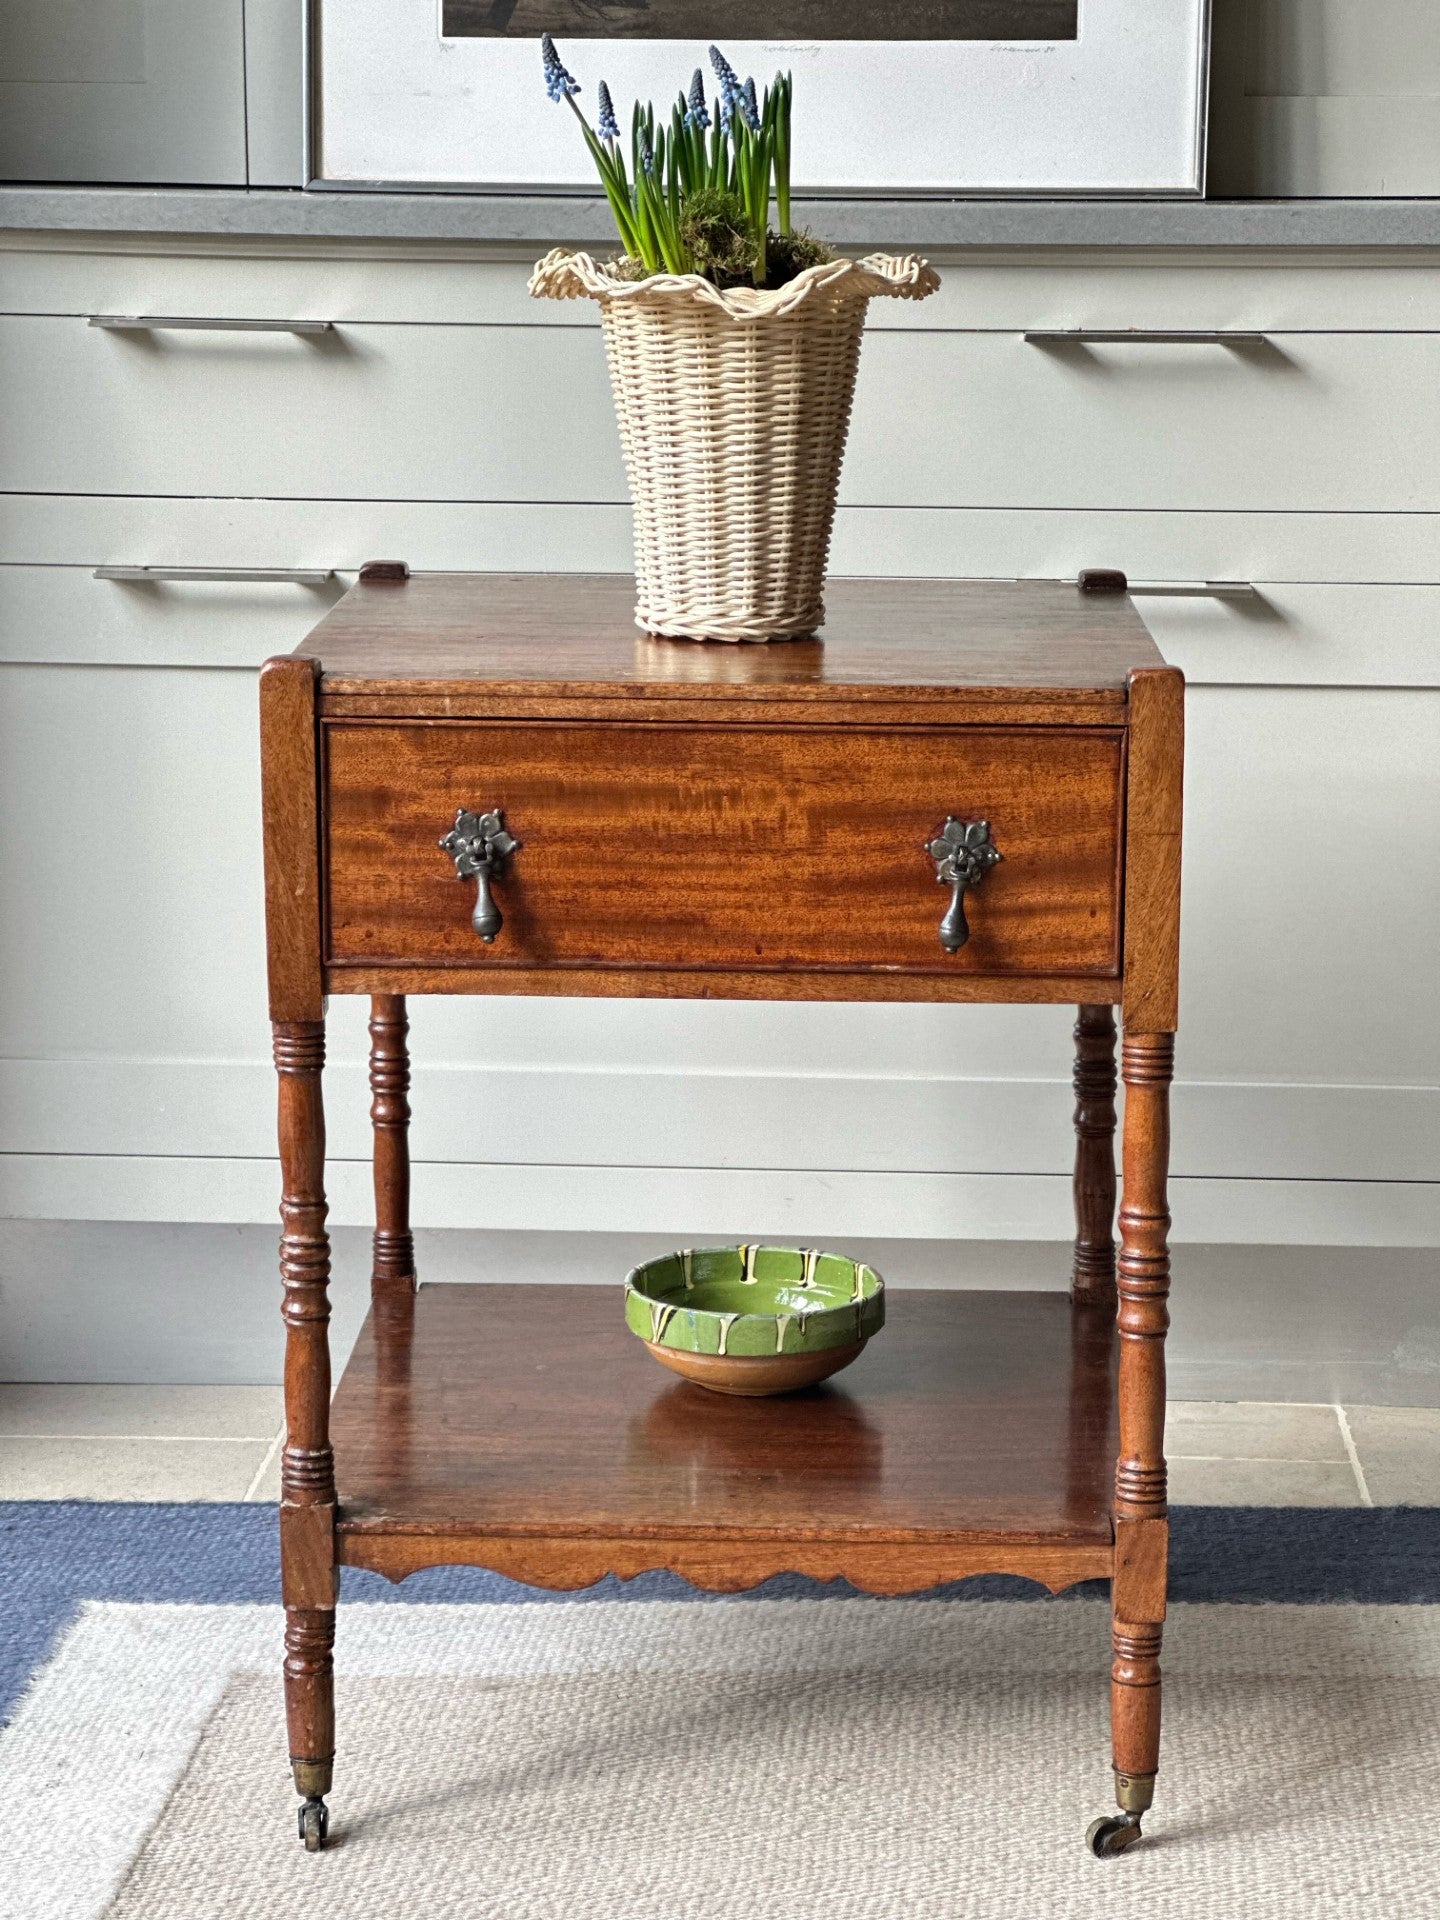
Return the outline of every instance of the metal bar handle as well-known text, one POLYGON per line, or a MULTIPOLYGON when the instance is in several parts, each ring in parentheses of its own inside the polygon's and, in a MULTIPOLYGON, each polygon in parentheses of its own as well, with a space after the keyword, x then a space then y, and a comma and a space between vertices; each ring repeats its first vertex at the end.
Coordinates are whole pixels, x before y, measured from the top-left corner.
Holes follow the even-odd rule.
POLYGON ((1123 571, 1115 568, 1087 568, 1080 571, 1076 583, 1082 593, 1092 595, 1130 594, 1168 597, 1234 599, 1258 597, 1256 588, 1250 582, 1238 580, 1166 581, 1131 581, 1123 571))
POLYGON ((1206 580, 1193 582, 1177 581, 1129 581, 1129 594, 1161 597, 1235 599, 1257 597, 1257 591, 1253 583, 1237 580, 1206 580))
POLYGON ((248 332, 270 332, 309 335, 323 334, 334 329, 334 322, 326 320, 250 318, 203 316, 91 314, 88 318, 88 326, 106 330, 123 332, 173 330, 194 330, 248 332))
POLYGON ((127 582, 184 582, 281 583, 314 586, 325 585, 335 577, 331 569, 275 568, 220 568, 107 564, 93 569, 94 579, 127 582))
POLYGON ((1198 330, 1070 328, 1066 329, 1033 329, 1024 331, 1023 338, 1027 343, 1072 343, 1208 345, 1237 345, 1265 343, 1269 337, 1264 332, 1232 330, 1198 330))

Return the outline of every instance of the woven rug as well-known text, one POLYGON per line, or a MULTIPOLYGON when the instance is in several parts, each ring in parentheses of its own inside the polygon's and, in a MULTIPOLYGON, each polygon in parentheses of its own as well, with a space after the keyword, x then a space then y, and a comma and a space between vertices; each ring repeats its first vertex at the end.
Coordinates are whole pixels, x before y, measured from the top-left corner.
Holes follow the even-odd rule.
MULTIPOLYGON (((343 1603, 337 1653, 340 1744, 330 1850, 308 1857, 297 1843, 277 1686, 280 1613, 272 1604, 185 1599, 83 1600, 0 1737, 0 1804, 7 1810, 0 1910, 8 1920, 406 1920, 752 1920, 761 1911, 786 1919, 1203 1920, 1440 1916, 1433 1838, 1440 1821, 1440 1605, 1179 1601, 1167 1632, 1166 1756, 1160 1794, 1141 1849, 1102 1863, 1083 1850, 1084 1824, 1107 1807, 1106 1606, 1095 1598, 875 1601, 853 1598, 482 1600, 395 1604, 404 1588, 343 1603)), ((213 1525, 218 1555, 227 1515, 171 1509, 170 1584, 195 1537, 213 1525)), ((1317 1523, 1281 1513, 1256 1524, 1271 1534, 1317 1523)), ((222 1578, 243 1593, 232 1532, 222 1578)))

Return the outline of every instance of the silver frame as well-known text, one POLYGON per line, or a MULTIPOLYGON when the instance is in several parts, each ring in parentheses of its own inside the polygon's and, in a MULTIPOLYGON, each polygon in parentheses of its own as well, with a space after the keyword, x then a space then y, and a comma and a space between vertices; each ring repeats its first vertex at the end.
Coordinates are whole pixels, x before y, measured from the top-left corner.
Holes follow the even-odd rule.
MULTIPOLYGON (((556 201, 580 199, 603 206, 603 194, 566 185, 326 179, 322 173, 321 0, 305 0, 305 140, 307 191, 328 192, 482 195, 499 199, 539 198, 556 201)), ((1060 195, 1049 189, 1022 188, 966 191, 964 199, 989 201, 1056 201, 1095 202, 1140 200, 1158 202, 1196 200, 1205 198, 1209 156, 1209 115, 1212 74, 1211 37, 1215 0, 1200 0, 1196 120, 1193 130, 1195 186, 1175 189, 1080 189, 1060 195)), ((893 191, 879 188, 806 188, 805 201, 862 201, 898 205, 940 202, 956 198, 956 191, 940 188, 893 191)))

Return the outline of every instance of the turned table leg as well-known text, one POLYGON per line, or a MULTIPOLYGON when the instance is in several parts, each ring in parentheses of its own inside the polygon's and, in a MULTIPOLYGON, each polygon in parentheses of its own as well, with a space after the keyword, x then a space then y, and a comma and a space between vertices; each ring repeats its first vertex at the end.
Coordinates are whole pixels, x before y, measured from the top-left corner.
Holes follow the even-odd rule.
POLYGON ((1159 1753, 1161 1706, 1160 1656, 1165 1606, 1168 1530, 1164 1450, 1165 1388, 1164 1343, 1168 1322, 1169 1274, 1167 1184, 1169 1147, 1169 1089, 1172 1076, 1174 1037, 1172 1033, 1132 1034, 1127 1029, 1121 1050, 1125 1095, 1118 1293, 1120 1442, 1115 1485, 1115 1569, 1112 1585, 1112 1745, 1119 1818, 1095 1822, 1090 1841, 1096 1852, 1117 1852, 1139 1836, 1140 1818, 1152 1803, 1159 1753))
POLYGON ((410 1072, 406 1003, 404 995, 374 995, 371 1000, 369 1077, 372 1094, 373 1162, 376 1222, 373 1242, 372 1299, 377 1309, 406 1306, 415 1288, 414 1248, 410 1224, 409 1101, 410 1072))
POLYGON ((1112 1006, 1080 1005, 1074 1030, 1075 1052, 1073 1082, 1075 1097, 1074 1127, 1076 1139, 1073 1191, 1076 1227, 1071 1286, 1072 1298, 1078 1303, 1114 1306, 1116 1295, 1114 1227, 1116 1198, 1116 1175, 1114 1154, 1116 1074, 1115 1058, 1116 1024, 1112 1006))
POLYGON ((328 1818, 324 1798, 331 1788, 334 1749, 333 1648, 337 1586, 334 1559, 335 1481, 329 1435, 330 1364, 328 1342, 330 1260, 324 1189, 325 1134, 321 1084, 324 1055, 324 1021, 272 1023, 279 1095, 279 1144, 282 1174, 280 1265, 286 1333, 285 1376, 286 1443, 282 1464, 281 1540, 282 1588, 286 1614, 284 1680, 290 1755, 296 1790, 304 1797, 298 1824, 307 1848, 317 1850, 324 1843, 328 1818))

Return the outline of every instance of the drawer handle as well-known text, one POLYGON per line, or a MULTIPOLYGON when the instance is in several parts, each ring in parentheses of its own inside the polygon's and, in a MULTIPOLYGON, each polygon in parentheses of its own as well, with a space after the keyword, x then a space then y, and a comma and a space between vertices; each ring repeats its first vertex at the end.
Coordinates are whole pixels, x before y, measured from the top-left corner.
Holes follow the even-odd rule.
POLYGON ((968 890, 980 884, 992 867, 1002 860, 1002 855, 991 839, 989 824, 984 820, 966 823, 952 816, 946 821, 938 837, 928 843, 928 852, 937 864, 937 882, 952 886, 952 900, 939 926, 939 940, 947 952, 956 953, 970 938, 970 929, 964 912, 964 896, 968 890))
POLYGON ((1024 342, 1032 344, 1078 344, 1201 345, 1238 346, 1268 344, 1268 336, 1258 331, 1221 330, 1111 329, 1072 328, 1068 329, 1034 329, 1023 332, 1024 342))
POLYGON ((318 335, 334 330, 334 323, 328 320, 251 318, 195 316, 91 314, 88 318, 88 326, 114 332, 195 331, 260 332, 318 335))
POLYGON ((476 879, 477 895, 472 920, 473 929, 485 944, 491 944, 503 926, 503 917, 491 891, 491 881, 502 874, 507 857, 520 849, 522 843, 505 829, 502 810, 475 812, 459 808, 453 829, 437 844, 453 857, 458 880, 476 879))
POLYGON ((1259 597, 1253 583, 1237 580, 1205 580, 1192 582, 1184 581, 1130 581, 1128 591, 1132 595, 1178 598, 1242 599, 1259 597))
POLYGON ((333 570, 288 568, 221 568, 128 564, 105 564, 93 569, 93 577, 98 580, 141 583, 154 582, 216 582, 242 584, 271 583, 322 586, 334 579, 333 570))

